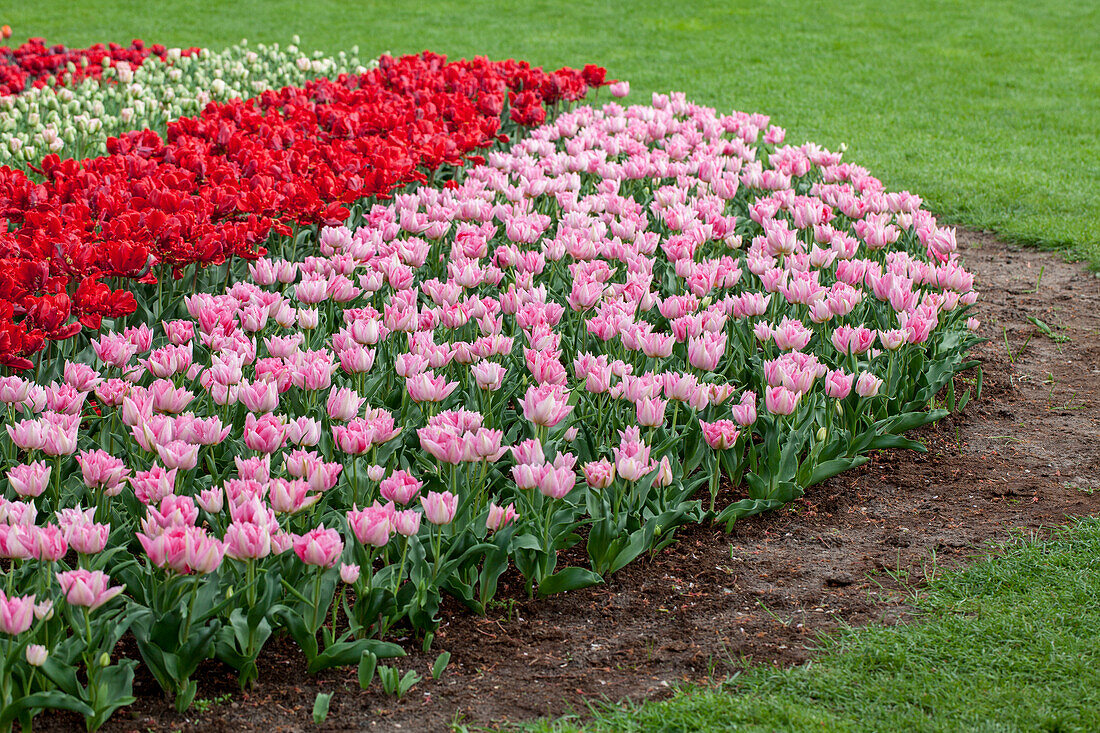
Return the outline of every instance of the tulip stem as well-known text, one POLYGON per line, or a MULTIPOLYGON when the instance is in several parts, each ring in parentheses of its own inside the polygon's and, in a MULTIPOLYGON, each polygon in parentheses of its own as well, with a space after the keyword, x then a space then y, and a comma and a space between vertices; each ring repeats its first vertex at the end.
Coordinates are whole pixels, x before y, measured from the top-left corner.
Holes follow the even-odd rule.
POLYGON ((395 577, 393 588, 393 592, 395 597, 402 581, 408 550, 411 539, 405 536, 405 540, 401 555, 399 569, 395 577))
POLYGON ((313 608, 311 620, 311 630, 315 633, 320 628, 322 617, 319 610, 320 604, 321 586, 325 569, 322 565, 318 570, 314 586, 314 590, 312 602, 313 608))
POLYGON ((712 515, 715 512, 716 498, 720 481, 720 477, 721 473, 720 468, 721 464, 717 459, 717 452, 716 454, 715 469, 711 479, 710 492, 710 506, 709 511, 712 515))
MULTIPOLYGON (((198 593, 198 586, 202 576, 196 572, 191 586, 191 590, 184 627, 184 633, 182 638, 189 639, 192 622, 193 613, 195 601, 198 593)), ((186 685, 186 679, 183 684, 186 685)))
POLYGON ((55 479, 53 487, 53 508, 55 512, 61 509, 60 501, 61 491, 61 456, 57 455, 55 458, 55 464, 54 469, 55 479))

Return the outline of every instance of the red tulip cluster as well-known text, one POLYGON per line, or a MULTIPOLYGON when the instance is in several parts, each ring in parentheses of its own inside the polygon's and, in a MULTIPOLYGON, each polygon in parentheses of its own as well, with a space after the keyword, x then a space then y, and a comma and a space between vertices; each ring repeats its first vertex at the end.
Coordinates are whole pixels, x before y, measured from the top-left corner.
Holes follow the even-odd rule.
MULTIPOLYGON (((66 83, 78 83, 86 78, 99 78, 103 70, 103 58, 110 58, 112 66, 123 61, 134 67, 140 66, 149 55, 155 55, 163 60, 167 53, 166 47, 157 43, 148 48, 139 38, 126 47, 113 43, 107 45, 97 44, 85 49, 69 49, 60 44, 47 46, 42 38, 32 38, 13 49, 6 46, 0 47, 0 96, 18 94, 30 86, 39 87, 60 82, 64 74, 66 83)), ((184 55, 198 52, 197 47, 183 51, 184 55)))
POLYGON ((447 63, 445 57, 427 53, 399 58, 383 57, 377 70, 265 93, 258 98, 210 104, 199 116, 169 123, 165 140, 148 129, 108 140, 109 155, 82 161, 48 156, 36 171, 42 181, 7 167, 0 168, 0 364, 17 369, 31 367, 29 358, 49 341, 70 338, 83 327, 98 328, 102 319, 130 314, 137 306, 128 288, 113 289, 101 281, 112 278, 152 283, 169 268, 179 278, 185 266, 220 264, 232 258, 254 259, 264 254, 269 234, 289 235, 293 224, 340 224, 350 215, 345 205, 366 196, 385 196, 396 186, 420 180, 443 164, 460 165, 468 154, 505 138, 501 130, 504 109, 516 125, 535 125, 545 120, 547 105, 583 98, 589 86, 605 85, 604 69, 592 66, 548 73, 518 61, 491 62, 484 58, 447 63))

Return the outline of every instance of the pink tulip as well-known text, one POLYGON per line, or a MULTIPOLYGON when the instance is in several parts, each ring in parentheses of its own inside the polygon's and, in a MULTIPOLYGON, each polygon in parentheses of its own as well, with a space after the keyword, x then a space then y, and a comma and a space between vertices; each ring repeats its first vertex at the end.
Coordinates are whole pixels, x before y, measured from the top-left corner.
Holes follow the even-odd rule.
POLYGON ((710 423, 700 420, 699 422, 706 442, 714 450, 725 450, 734 446, 740 434, 737 424, 731 420, 720 420, 710 423))
POLYGON ((501 507, 494 503, 490 503, 488 517, 487 515, 486 526, 489 531, 498 531, 514 521, 518 516, 513 503, 508 504, 507 507, 501 507))
POLYGON ((249 449, 266 454, 270 454, 282 447, 286 440, 287 430, 281 419, 270 412, 258 418, 253 413, 248 413, 245 420, 244 433, 244 442, 249 449))
POLYGON ((361 509, 354 509, 347 512, 347 518, 348 524, 356 538, 361 544, 376 547, 383 547, 388 543, 394 531, 394 508, 392 503, 385 505, 376 504, 361 509))
POLYGON ((151 385, 150 390, 153 410, 164 413, 177 414, 183 411, 194 398, 194 394, 183 387, 176 388, 173 383, 164 379, 158 379, 151 385))
POLYGON ((161 500, 174 491, 177 469, 167 470, 155 462, 148 471, 138 471, 128 480, 138 500, 147 505, 158 504, 161 500))
POLYGON ((718 364, 726 349, 727 339, 723 333, 704 332, 700 336, 689 339, 688 346, 688 355, 689 363, 694 367, 703 371, 711 372, 716 370, 718 364))
POLYGON ((109 587, 110 580, 109 576, 101 571, 91 571, 84 569, 78 569, 64 572, 58 572, 56 576, 66 600, 70 605, 82 607, 86 607, 90 610, 95 610, 124 591, 124 586, 109 587))
POLYGON ((73 523, 67 526, 61 526, 64 537, 70 548, 80 554, 90 555, 99 553, 105 548, 108 540, 110 529, 109 525, 95 523, 88 520, 73 523))
POLYGON ((393 522, 396 532, 402 536, 409 537, 417 534, 421 523, 422 514, 414 509, 406 509, 408 510, 395 511, 393 515, 393 522))
POLYGON ((250 411, 254 413, 268 413, 273 412, 278 408, 279 402, 278 386, 275 382, 267 381, 257 381, 253 382, 243 381, 238 385, 237 396, 238 400, 250 411))
POLYGON ((782 351, 800 350, 808 344, 813 334, 812 329, 808 328, 799 320, 784 317, 779 326, 775 327, 772 334, 776 346, 782 351))
POLYGON ((51 383, 46 389, 46 406, 48 410, 69 415, 80 415, 87 396, 86 392, 80 391, 68 384, 61 384, 51 383))
POLYGON ((41 450, 45 444, 46 429, 38 420, 23 420, 17 423, 5 425, 11 441, 19 448, 26 451, 41 450))
POLYGON ((873 397, 877 395, 884 381, 867 371, 863 371, 856 380, 855 389, 856 393, 862 397, 873 397))
POLYGON ((105 489, 108 496, 119 493, 122 481, 127 478, 129 471, 122 459, 112 456, 104 450, 98 450, 81 452, 77 457, 77 461, 81 468, 84 483, 91 490, 105 489))
POLYGON ((225 554, 236 560, 246 561, 263 558, 271 554, 271 534, 269 528, 265 525, 239 521, 234 521, 226 529, 224 540, 226 546, 225 554))
POLYGON ((45 646, 37 644, 29 644, 25 650, 25 657, 29 665, 36 667, 40 667, 45 664, 48 658, 48 651, 45 646))
POLYGON ((0 402, 10 405, 14 405, 24 402, 28 397, 29 393, 29 389, 32 383, 22 379, 18 376, 12 375, 13 376, 0 377, 0 402))
POLYGON ((665 410, 667 403, 664 399, 654 398, 652 399, 641 399, 636 404, 636 412, 637 422, 641 425, 651 427, 656 427, 662 425, 665 419, 665 410))
POLYGON ((387 478, 381 481, 379 488, 382 497, 399 505, 406 505, 419 493, 422 483, 411 474, 403 470, 397 470, 387 478))
POLYGON ((507 370, 501 365, 494 362, 484 361, 474 365, 471 369, 474 375, 478 387, 483 390, 492 391, 498 390, 502 387, 504 378, 507 370))
POLYGON ((76 451, 78 440, 77 428, 78 422, 70 427, 54 424, 50 424, 46 426, 43 432, 44 439, 41 449, 46 455, 54 457, 66 455, 70 455, 76 451))
POLYGON ((826 394, 830 397, 838 399, 845 399, 851 391, 855 377, 840 370, 832 370, 828 372, 825 381, 825 388, 826 394))
POLYGON ((198 518, 198 510, 192 498, 188 496, 167 495, 160 503, 158 508, 149 506, 146 511, 146 518, 142 521, 144 531, 155 534, 158 529, 165 529, 178 526, 193 526, 198 518))
POLYGON ((352 389, 348 388, 334 388, 330 391, 326 406, 330 419, 340 421, 347 421, 356 416, 361 406, 365 400, 352 389))
POLYGON ((35 596, 33 595, 18 597, 14 596, 8 597, 4 592, 0 590, 0 631, 13 636, 24 632, 29 629, 34 619, 33 613, 35 596))
POLYGON ((270 454, 263 454, 263 455, 246 458, 239 456, 235 456, 234 459, 239 478, 247 480, 252 480, 265 483, 270 479, 270 463, 271 459, 270 454))
POLYGON ((165 444, 156 445, 156 451, 162 463, 171 470, 181 469, 186 471, 196 468, 200 446, 196 444, 192 444, 179 440, 174 440, 165 444))
POLYGON ((424 510, 425 518, 434 525, 445 525, 453 521, 457 509, 458 497, 450 492, 430 492, 425 496, 420 496, 420 502, 424 510))
POLYGON ((34 535, 35 530, 24 526, 0 524, 0 557, 19 560, 33 557, 34 535))
POLYGON ((53 467, 40 461, 26 464, 19 464, 8 470, 7 475, 8 480, 15 493, 21 497, 36 497, 41 495, 48 486, 53 467))
POLYGON ((20 537, 30 556, 45 562, 55 562, 61 559, 68 552, 68 544, 64 538, 62 531, 58 526, 52 525, 41 527, 28 527, 28 533, 20 537))
POLYGON ((801 394, 791 390, 784 386, 766 387, 765 394, 765 407, 770 413, 778 415, 788 415, 793 414, 796 409, 801 394))
POLYGON ((879 332, 879 340, 883 347, 888 351, 896 351, 908 343, 909 333, 906 329, 893 329, 879 332))
POLYGON ((308 446, 314 446, 319 442, 321 433, 321 423, 315 419, 307 416, 303 416, 292 421, 288 422, 286 426, 287 440, 297 445, 308 446))
POLYGON ((338 532, 333 529, 327 529, 323 525, 293 539, 293 548, 295 553, 304 564, 330 568, 334 566, 343 550, 343 543, 338 532))
POLYGON ((135 533, 138 539, 151 563, 157 567, 171 569, 181 574, 189 572, 190 568, 186 563, 187 543, 187 526, 175 526, 158 530, 157 526, 149 526, 147 532, 135 533))
POLYGON ((194 322, 187 320, 176 320, 174 321, 162 321, 162 326, 166 335, 171 343, 175 345, 184 345, 190 343, 194 336, 194 322))
POLYGON ((320 493, 330 490, 336 486, 344 466, 340 463, 328 462, 319 462, 315 466, 311 467, 306 477, 310 490, 320 493))
POLYGON ((224 503, 224 490, 220 487, 213 487, 201 490, 195 500, 199 507, 200 507, 209 514, 216 515, 222 511, 224 503))
POLYGON ((573 407, 568 404, 569 393, 564 385, 554 384, 544 384, 529 387, 522 402, 524 418, 543 427, 554 427, 572 411, 573 407))
POLYGON ((365 419, 357 418, 346 425, 333 425, 331 429, 334 440, 338 449, 343 452, 353 455, 362 455, 369 451, 373 444, 373 431, 365 419))
POLYGON ((192 571, 202 574, 213 573, 222 563, 226 549, 225 543, 212 537, 204 530, 200 528, 187 528, 187 543, 186 562, 192 571))
POLYGON ((755 423, 757 416, 757 397, 755 393, 751 391, 747 391, 742 394, 741 400, 738 405, 734 405, 731 409, 734 420, 740 427, 748 427, 755 423))
POLYGON ((615 456, 615 468, 616 474, 626 481, 633 482, 640 479, 650 472, 650 447, 641 441, 637 428, 629 428, 622 432, 622 441, 619 446, 613 449, 615 456))
POLYGON ((657 473, 654 479, 654 486, 664 487, 671 485, 674 479, 674 476, 671 463, 668 456, 663 456, 661 460, 656 467, 657 473))
POLYGON ((415 402, 440 402, 447 398, 458 386, 458 382, 448 382, 443 376, 435 376, 430 370, 406 378, 406 387, 410 397, 415 402))
POLYGON ((586 482, 590 488, 601 489, 606 488, 611 485, 615 477, 615 465, 605 458, 601 458, 600 460, 587 463, 582 467, 586 482))
POLYGON ((72 362, 66 362, 63 371, 65 383, 77 390, 83 392, 89 392, 93 390, 103 381, 96 370, 89 366, 84 364, 72 362))
POLYGON ((543 495, 556 499, 564 498, 575 486, 577 477, 572 465, 575 460, 572 455, 559 455, 554 464, 547 464, 541 467, 537 488, 543 495))
POLYGON ((360 566, 356 564, 341 564, 340 569, 340 577, 343 582, 350 585, 356 583, 360 576, 360 566))
POLYGON ((630 92, 630 85, 628 81, 623 80, 612 83, 609 88, 613 97, 620 98, 627 96, 630 92))
POLYGON ((320 493, 310 493, 311 487, 306 481, 299 479, 294 480, 280 479, 273 479, 270 485, 268 498, 272 508, 278 513, 294 514, 315 504, 321 497, 320 493))

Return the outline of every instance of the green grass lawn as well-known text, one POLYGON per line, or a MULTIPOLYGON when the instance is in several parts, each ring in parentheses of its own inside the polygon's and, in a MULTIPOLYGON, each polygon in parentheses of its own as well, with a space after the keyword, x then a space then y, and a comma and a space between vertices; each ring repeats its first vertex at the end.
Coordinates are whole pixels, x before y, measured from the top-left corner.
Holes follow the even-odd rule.
MULTIPOLYGON (((682 691, 669 700, 601 710, 584 728, 590 731, 1075 731, 1100 731, 1100 521, 1091 518, 1058 533, 1053 539, 1039 542, 1017 540, 964 572, 950 573, 932 585, 918 605, 924 616, 909 625, 887 628, 873 625, 826 638, 824 651, 807 666, 783 670, 755 667, 719 688, 682 691)), ((568 719, 532 725, 527 730, 560 733, 577 729, 568 719)))
POLYGON ((454 56, 518 57, 549 66, 595 62, 633 83, 632 100, 644 101, 650 91, 682 90, 700 102, 727 109, 764 112, 789 130, 790 142, 811 140, 833 147, 847 142, 850 159, 867 166, 891 188, 916 191, 943 220, 993 229, 1012 239, 1074 250, 1100 267, 1100 53, 1100 5, 1093 2, 898 2, 696 1, 552 2, 537 0, 396 2, 317 0, 193 0, 172 3, 39 0, 5 4, 0 21, 14 26, 17 41, 34 34, 71 45, 138 38, 174 45, 224 46, 242 39, 286 42, 293 33, 301 34, 303 48, 336 51, 358 43, 363 53, 414 52, 427 48, 454 56))

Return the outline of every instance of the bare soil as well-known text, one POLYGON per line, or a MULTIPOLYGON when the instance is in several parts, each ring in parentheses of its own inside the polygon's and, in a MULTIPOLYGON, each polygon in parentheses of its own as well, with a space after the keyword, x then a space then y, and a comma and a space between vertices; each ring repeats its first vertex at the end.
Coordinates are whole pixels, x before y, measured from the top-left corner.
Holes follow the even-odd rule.
MULTIPOLYGON (((448 605, 431 653, 422 654, 415 640, 404 640, 410 653, 398 666, 419 671, 425 678, 400 700, 385 696, 376 682, 369 692, 360 691, 354 670, 332 670, 311 677, 291 641, 275 641, 261 659, 261 684, 241 693, 229 671, 210 661, 199 671, 199 706, 178 716, 147 673, 141 672, 134 688, 140 700, 108 722, 107 731, 280 731, 313 728, 311 710, 317 692, 335 692, 324 730, 447 730, 453 722, 485 726, 583 710, 584 701, 660 698, 675 684, 723 677, 746 663, 792 665, 809 659, 817 635, 847 625, 912 621, 908 598, 932 573, 964 563, 1014 531, 1041 531, 1100 508, 1100 279, 1082 267, 1038 251, 1010 246, 979 232, 959 232, 965 260, 976 275, 981 295, 975 312, 989 341, 974 352, 984 373, 982 397, 957 414, 917 432, 929 453, 884 452, 863 467, 824 483, 786 509, 740 522, 730 535, 706 526, 682 528, 679 541, 658 555, 636 562, 597 587, 530 602, 513 578, 485 619, 448 605), (430 680, 430 664, 443 649, 451 653, 451 663, 440 681, 430 680), (1029 315, 1048 325, 1051 336, 1028 320, 1029 315)), ((78 719, 54 714, 39 719, 46 729, 76 729, 78 719)), ((956 382, 961 393, 976 375, 972 372, 956 382)))

